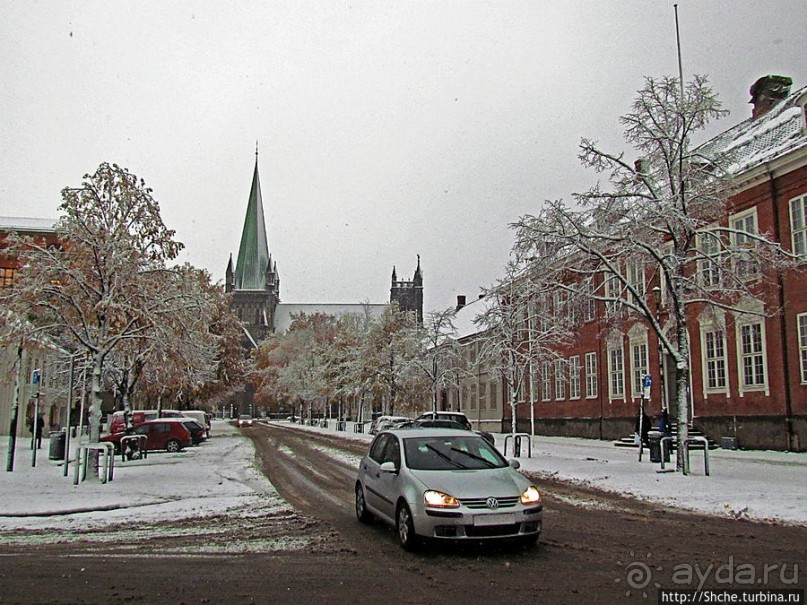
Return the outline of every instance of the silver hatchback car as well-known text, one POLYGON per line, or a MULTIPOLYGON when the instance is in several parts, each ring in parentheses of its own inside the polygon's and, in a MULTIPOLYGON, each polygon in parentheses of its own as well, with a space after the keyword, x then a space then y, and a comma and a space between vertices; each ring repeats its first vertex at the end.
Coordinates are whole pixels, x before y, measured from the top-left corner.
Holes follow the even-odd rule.
POLYGON ((462 540, 515 539, 531 545, 538 541, 542 527, 542 501, 538 488, 517 470, 518 461, 507 462, 497 450, 476 433, 459 430, 411 428, 383 432, 376 436, 367 455, 360 462, 355 488, 355 512, 359 521, 367 523, 376 517, 396 528, 399 541, 404 549, 411 550, 417 547, 423 538, 462 540))

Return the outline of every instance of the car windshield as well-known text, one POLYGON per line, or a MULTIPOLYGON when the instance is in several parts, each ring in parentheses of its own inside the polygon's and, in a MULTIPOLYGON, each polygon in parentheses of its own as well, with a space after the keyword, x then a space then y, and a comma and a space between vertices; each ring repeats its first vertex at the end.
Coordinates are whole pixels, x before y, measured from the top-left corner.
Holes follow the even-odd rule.
POLYGON ((409 437, 404 440, 404 448, 406 463, 409 468, 415 470, 445 470, 501 468, 507 466, 506 460, 497 451, 479 436, 454 436, 452 437, 409 437))

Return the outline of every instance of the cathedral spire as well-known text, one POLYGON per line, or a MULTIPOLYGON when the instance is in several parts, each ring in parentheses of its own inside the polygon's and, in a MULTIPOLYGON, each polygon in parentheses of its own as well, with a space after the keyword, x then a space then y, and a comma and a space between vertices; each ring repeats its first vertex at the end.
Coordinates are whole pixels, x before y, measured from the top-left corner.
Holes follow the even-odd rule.
POLYGON ((256 141, 256 158, 252 183, 240 245, 235 273, 235 287, 244 290, 263 290, 266 285, 266 270, 269 260, 269 254, 258 167, 258 150, 256 141))

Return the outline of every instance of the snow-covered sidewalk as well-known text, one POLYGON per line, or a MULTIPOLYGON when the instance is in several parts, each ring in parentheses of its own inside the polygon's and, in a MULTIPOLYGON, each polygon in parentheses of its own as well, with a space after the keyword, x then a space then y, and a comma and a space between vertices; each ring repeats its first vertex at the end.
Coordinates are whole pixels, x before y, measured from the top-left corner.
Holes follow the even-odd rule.
MULTIPOLYGON (((72 468, 65 478, 61 462, 48 460, 48 441, 44 439, 35 468, 31 467, 30 440, 17 440, 14 472, 6 472, 8 437, 0 439, 0 530, 22 528, 86 528, 130 521, 135 509, 138 521, 190 518, 226 512, 254 516, 288 507, 255 465, 253 444, 226 421, 214 421, 212 438, 201 445, 176 454, 156 452, 144 460, 116 463, 113 482, 104 484, 90 480, 74 486, 72 468)), ((637 450, 615 447, 611 442, 581 439, 537 436, 533 438, 532 457, 526 457, 526 447, 519 459, 525 471, 603 489, 675 508, 717 515, 807 525, 807 453, 712 450, 710 454, 711 477, 703 476, 703 452, 692 452, 692 474, 658 473, 659 465, 650 463, 648 452, 639 463, 637 450)), ((332 423, 330 428, 298 427, 369 443, 371 436, 352 432, 352 423, 346 432, 336 432, 332 423)), ((496 434, 497 447, 504 452, 505 435, 496 434)), ((347 463, 359 462, 347 456, 347 463)))
POLYGON ((84 529, 102 525, 131 522, 134 517, 141 523, 169 519, 175 520, 229 513, 253 516, 288 507, 254 463, 254 448, 251 442, 227 422, 214 421, 211 440, 178 453, 153 452, 146 459, 123 462, 116 457, 113 481, 105 484, 90 480, 73 485, 73 462, 66 478, 62 461, 49 461, 49 441, 45 438, 37 456, 36 468, 31 465, 30 439, 17 439, 13 472, 6 471, 9 437, 3 436, 0 445, 2 468, 0 472, 0 529, 33 528, 65 528, 84 529))

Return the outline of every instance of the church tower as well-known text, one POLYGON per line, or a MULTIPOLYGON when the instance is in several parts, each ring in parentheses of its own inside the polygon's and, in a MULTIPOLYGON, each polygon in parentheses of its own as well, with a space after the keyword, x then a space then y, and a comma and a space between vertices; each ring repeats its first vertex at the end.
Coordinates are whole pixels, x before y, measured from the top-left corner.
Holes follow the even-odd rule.
POLYGON ((422 325, 423 319, 423 282, 420 264, 420 257, 418 254, 417 259, 417 266, 412 280, 397 280, 396 267, 393 267, 391 282, 390 298, 390 302, 397 302, 401 310, 411 312, 416 315, 418 325, 422 325))
POLYGON ((233 260, 231 255, 227 266, 225 278, 225 291, 233 294, 231 306, 245 329, 246 344, 248 348, 253 348, 270 333, 274 331, 275 321, 275 311, 279 302, 280 282, 277 265, 269 254, 258 167, 258 153, 256 147, 256 158, 254 172, 236 265, 233 268, 233 260))

